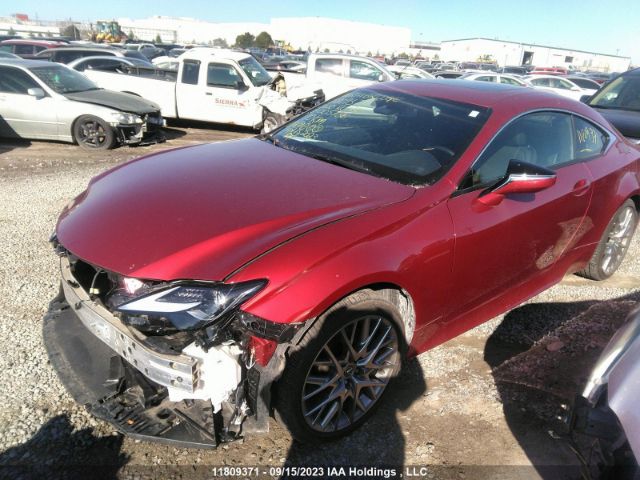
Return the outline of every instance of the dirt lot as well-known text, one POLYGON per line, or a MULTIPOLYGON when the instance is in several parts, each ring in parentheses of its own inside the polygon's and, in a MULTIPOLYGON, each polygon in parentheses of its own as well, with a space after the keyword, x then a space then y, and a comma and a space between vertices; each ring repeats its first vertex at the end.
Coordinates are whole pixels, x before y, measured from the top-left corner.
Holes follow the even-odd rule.
MULTIPOLYGON (((0 311, 0 372, 0 465, 20 465, 25 478, 38 474, 52 475, 54 465, 101 465, 97 473, 107 477, 137 478, 215 476, 211 467, 227 465, 314 465, 417 466, 414 471, 433 478, 578 478, 577 469, 556 468, 578 463, 565 444, 550 437, 547 430, 563 431, 557 418, 562 404, 570 403, 599 352, 627 312, 640 298, 640 244, 637 237, 620 272, 606 282, 596 283, 572 277, 520 307, 477 328, 425 354, 408 364, 384 400, 381 411, 356 433, 336 443, 313 448, 293 444, 287 432, 273 422, 271 433, 224 446, 215 451, 187 450, 136 441, 117 435, 110 426, 92 418, 68 396, 48 363, 41 336, 41 319, 57 289, 56 259, 47 242, 59 212, 70 199, 84 189, 90 178, 115 164, 162 149, 247 136, 252 132, 234 129, 217 130, 176 125, 170 131, 166 144, 89 154, 72 145, 40 142, 0 143, 0 311)), ((19 470, 4 467, 0 473, 14 477, 19 470)))

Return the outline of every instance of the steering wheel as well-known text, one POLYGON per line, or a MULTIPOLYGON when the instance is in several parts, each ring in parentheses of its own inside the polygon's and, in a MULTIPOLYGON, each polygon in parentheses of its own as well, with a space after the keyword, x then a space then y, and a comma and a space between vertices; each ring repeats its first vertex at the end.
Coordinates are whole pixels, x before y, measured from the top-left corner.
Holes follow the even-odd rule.
POLYGON ((422 150, 428 152, 431 150, 439 150, 451 156, 452 157, 456 155, 456 153, 451 149, 450 148, 438 145, 433 145, 435 146, 431 146, 423 148, 422 150))

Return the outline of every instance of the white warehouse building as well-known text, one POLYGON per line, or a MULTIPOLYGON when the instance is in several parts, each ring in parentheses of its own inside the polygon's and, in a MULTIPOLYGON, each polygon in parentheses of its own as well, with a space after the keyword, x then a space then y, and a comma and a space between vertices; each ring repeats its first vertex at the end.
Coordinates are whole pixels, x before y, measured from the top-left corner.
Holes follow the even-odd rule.
POLYGON ((342 50, 363 53, 390 53, 407 51, 411 42, 411 30, 407 28, 319 17, 306 17, 274 18, 268 23, 219 23, 207 22, 189 18, 156 16, 145 19, 134 20, 127 18, 117 19, 125 33, 133 32, 139 39, 151 41, 159 34, 164 42, 192 43, 208 43, 217 38, 224 38, 230 46, 234 43, 237 36, 246 32, 256 35, 263 31, 268 32, 274 40, 281 40, 287 42, 295 49, 312 50, 328 48, 333 51, 342 50))
POLYGON ((339 50, 357 52, 362 54, 389 53, 407 51, 411 43, 411 30, 407 28, 320 17, 300 17, 296 18, 271 18, 270 33, 274 39, 280 39, 289 42, 294 48, 309 49, 313 51, 328 48, 333 51, 339 50))
POLYGON ((441 42, 441 58, 450 61, 466 61, 473 62, 483 59, 489 59, 502 66, 534 65, 538 67, 568 66, 572 65, 581 70, 592 70, 604 72, 622 72, 628 70, 632 59, 628 57, 576 50, 501 40, 482 38, 466 38, 441 42))

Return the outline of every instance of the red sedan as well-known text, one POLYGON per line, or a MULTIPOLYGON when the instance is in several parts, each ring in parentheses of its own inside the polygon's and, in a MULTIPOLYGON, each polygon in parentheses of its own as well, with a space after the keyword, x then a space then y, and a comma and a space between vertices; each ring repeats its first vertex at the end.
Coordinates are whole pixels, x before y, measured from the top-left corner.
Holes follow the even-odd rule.
POLYGON ((61 259, 62 291, 45 319, 45 340, 53 363, 69 390, 94 413, 127 434, 186 445, 211 446, 240 437, 243 430, 265 431, 272 410, 301 442, 335 438, 359 427, 374 410, 405 355, 417 355, 517 305, 574 272, 598 281, 611 276, 622 262, 636 227, 640 202, 639 150, 616 132, 595 110, 577 102, 529 89, 480 82, 398 81, 352 91, 312 110, 271 133, 256 138, 177 149, 137 159, 99 176, 62 212, 53 240, 61 259))

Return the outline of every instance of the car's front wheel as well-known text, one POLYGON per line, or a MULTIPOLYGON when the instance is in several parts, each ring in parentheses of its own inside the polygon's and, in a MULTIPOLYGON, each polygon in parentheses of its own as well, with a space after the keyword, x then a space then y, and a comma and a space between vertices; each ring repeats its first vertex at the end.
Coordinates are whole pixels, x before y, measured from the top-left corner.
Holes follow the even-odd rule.
POLYGON ((638 213, 635 203, 630 198, 617 210, 606 229, 589 263, 586 268, 578 273, 578 275, 595 280, 603 280, 608 278, 615 273, 623 261, 630 244, 638 222, 638 213))
POLYGON ((268 112, 264 118, 262 127, 261 132, 263 134, 269 133, 279 127, 283 122, 282 116, 271 112, 268 112))
POLYGON ((73 137, 80 147, 87 150, 106 150, 112 148, 115 144, 115 133, 112 127, 103 120, 97 117, 90 115, 85 115, 78 118, 74 124, 73 129, 73 137))
POLYGON ((276 389, 276 411, 279 418, 297 440, 306 443, 334 439, 349 433, 362 424, 378 406, 390 380, 399 372, 403 350, 403 334, 396 307, 377 292, 368 290, 354 294, 336 305, 330 312, 319 318, 289 355, 285 369, 276 389))

